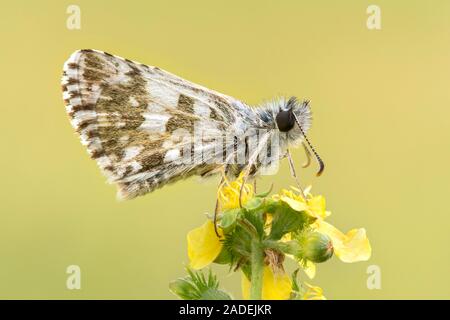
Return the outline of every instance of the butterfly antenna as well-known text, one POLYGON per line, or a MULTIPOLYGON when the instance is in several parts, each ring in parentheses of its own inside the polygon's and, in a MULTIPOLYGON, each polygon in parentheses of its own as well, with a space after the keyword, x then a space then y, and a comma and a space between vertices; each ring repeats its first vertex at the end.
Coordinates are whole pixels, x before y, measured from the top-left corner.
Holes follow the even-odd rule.
POLYGON ((316 176, 320 176, 323 172, 325 167, 324 163, 319 155, 314 148, 305 134, 305 133, 297 117, 293 111, 292 113, 294 116, 296 122, 306 142, 313 153, 314 154, 319 166, 319 169, 317 173, 316 172, 316 176))

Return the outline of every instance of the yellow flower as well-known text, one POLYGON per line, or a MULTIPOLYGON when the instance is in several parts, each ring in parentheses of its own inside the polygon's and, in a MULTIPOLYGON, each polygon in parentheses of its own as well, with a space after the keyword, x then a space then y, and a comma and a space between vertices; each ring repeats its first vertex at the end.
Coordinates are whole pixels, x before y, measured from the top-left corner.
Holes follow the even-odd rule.
POLYGON ((321 220, 317 220, 314 224, 315 229, 319 232, 327 235, 330 237, 333 244, 334 252, 339 259, 344 262, 351 263, 351 262, 366 261, 371 257, 371 247, 364 228, 350 230, 346 235, 330 224, 321 220))
MULTIPOLYGON (((280 200, 286 203, 293 209, 297 211, 305 211, 310 215, 316 219, 315 223, 311 226, 317 231, 327 235, 331 238, 335 254, 341 261, 349 263, 351 262, 366 261, 371 257, 371 247, 364 228, 351 230, 346 234, 344 234, 332 225, 323 220, 332 213, 326 210, 326 202, 324 196, 313 196, 310 192, 310 188, 305 189, 306 201, 300 194, 301 191, 291 186, 291 190, 283 189, 279 195, 274 195, 273 200, 280 200)), ((313 263, 307 262, 305 271, 310 278, 314 277, 315 271, 315 267, 313 263)))
POLYGON ((308 200, 307 199, 308 207, 308 211, 307 211, 310 215, 319 219, 324 219, 330 215, 331 213, 327 211, 326 210, 326 204, 325 199, 323 196, 319 195, 317 196, 310 196, 308 200))
POLYGON ((321 288, 317 286, 313 286, 305 282, 304 285, 306 286, 306 290, 302 297, 303 300, 326 300, 325 296, 323 295, 323 291, 321 288))
MULTIPOLYGON (((292 289, 292 285, 290 277, 284 273, 279 274, 275 274, 269 266, 265 266, 264 269, 263 277, 262 300, 285 300, 289 299, 292 289)), ((243 296, 244 299, 249 299, 251 283, 243 273, 242 278, 241 284, 243 296)))
MULTIPOLYGON (((190 266, 194 269, 200 269, 208 265, 214 261, 220 253, 222 249, 222 244, 216 234, 215 234, 213 221, 207 220, 202 226, 197 228, 190 231, 187 236, 188 252, 188 256, 190 260, 190 266)), ((218 231, 220 235, 222 235, 222 231, 219 227, 218 231)))
MULTIPOLYGON (((240 207, 239 200, 240 192, 243 181, 243 173, 237 179, 231 182, 227 180, 221 186, 218 191, 218 197, 222 210, 232 209, 240 207)), ((245 184, 243 188, 242 193, 241 201, 243 205, 250 199, 254 196, 254 192, 252 184, 245 184)))

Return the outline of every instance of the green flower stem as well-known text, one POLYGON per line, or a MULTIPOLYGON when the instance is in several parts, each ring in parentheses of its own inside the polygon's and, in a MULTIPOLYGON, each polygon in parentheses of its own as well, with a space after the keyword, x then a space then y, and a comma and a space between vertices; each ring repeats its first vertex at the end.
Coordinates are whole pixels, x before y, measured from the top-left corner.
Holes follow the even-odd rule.
POLYGON ((261 242, 257 239, 252 239, 251 266, 251 277, 250 300, 261 300, 262 298, 263 275, 264 261, 264 253, 262 249, 261 242))
POLYGON ((264 240, 262 245, 266 248, 274 249, 282 252, 286 254, 297 256, 301 254, 301 250, 300 246, 297 241, 289 241, 283 242, 271 240, 264 240))

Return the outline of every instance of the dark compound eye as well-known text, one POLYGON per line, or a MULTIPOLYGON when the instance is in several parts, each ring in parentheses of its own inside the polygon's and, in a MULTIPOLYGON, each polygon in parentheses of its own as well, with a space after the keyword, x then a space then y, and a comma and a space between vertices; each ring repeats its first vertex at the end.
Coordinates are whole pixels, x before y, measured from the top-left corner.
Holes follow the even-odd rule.
POLYGON ((281 111, 277 114, 276 118, 276 122, 278 127, 281 132, 287 132, 289 131, 294 127, 295 123, 295 119, 292 113, 292 109, 285 111, 281 111))

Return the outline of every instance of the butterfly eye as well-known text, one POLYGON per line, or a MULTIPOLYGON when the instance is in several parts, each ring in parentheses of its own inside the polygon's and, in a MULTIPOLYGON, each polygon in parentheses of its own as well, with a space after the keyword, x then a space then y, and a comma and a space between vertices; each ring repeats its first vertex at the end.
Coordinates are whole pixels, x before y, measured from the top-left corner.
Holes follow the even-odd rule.
POLYGON ((295 119, 292 113, 292 110, 289 110, 285 111, 281 111, 277 114, 276 118, 276 122, 278 127, 281 132, 287 132, 291 130, 294 127, 295 123, 295 119))

